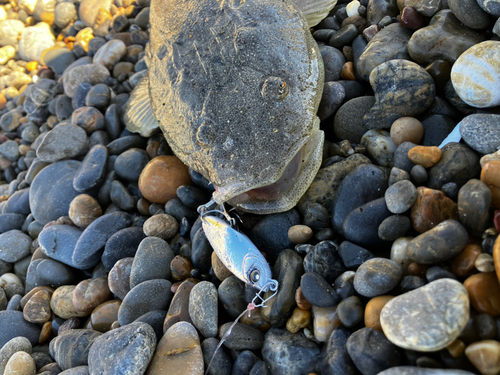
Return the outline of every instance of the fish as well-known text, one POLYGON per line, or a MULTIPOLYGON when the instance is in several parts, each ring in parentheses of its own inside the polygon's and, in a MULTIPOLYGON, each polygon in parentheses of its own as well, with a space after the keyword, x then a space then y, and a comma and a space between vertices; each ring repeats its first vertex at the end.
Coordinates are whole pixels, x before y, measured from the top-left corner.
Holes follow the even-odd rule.
POLYGON ((224 265, 237 277, 244 282, 263 292, 277 289, 278 285, 277 281, 273 280, 271 269, 265 258, 248 237, 234 229, 224 220, 212 215, 202 215, 202 226, 205 234, 215 252, 224 265))
MULTIPOLYGON (((264 214, 286 211, 294 207, 313 180, 321 164, 324 133, 319 128, 318 108, 324 84, 324 69, 320 51, 310 32, 306 18, 299 8, 290 0, 152 0, 150 12, 150 40, 145 49, 145 59, 148 71, 132 93, 125 111, 124 121, 128 130, 149 137, 159 126, 174 153, 183 163, 206 178, 214 185, 213 197, 219 205, 226 202, 244 212, 264 214)), ((311 0, 297 0, 306 8, 313 22, 318 22, 318 10, 311 0)), ((321 0, 324 17, 337 0, 321 0)))

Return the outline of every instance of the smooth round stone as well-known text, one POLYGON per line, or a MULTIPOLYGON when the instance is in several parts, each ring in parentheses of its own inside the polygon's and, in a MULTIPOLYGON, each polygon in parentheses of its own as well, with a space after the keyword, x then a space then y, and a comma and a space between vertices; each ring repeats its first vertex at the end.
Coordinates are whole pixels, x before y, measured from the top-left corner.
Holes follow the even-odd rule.
POLYGON ((130 277, 130 285, 132 288, 144 281, 158 279, 170 279, 171 275, 170 264, 175 255, 169 244, 165 241, 156 237, 147 237, 141 241, 133 260, 130 277), (150 267, 153 263, 156 267, 150 267))
POLYGON ((374 329, 382 332, 382 328, 380 322, 380 315, 383 308, 390 300, 394 298, 394 296, 384 295, 386 296, 378 296, 371 299, 366 305, 364 313, 364 322, 366 327, 374 329))
POLYGON ((334 114, 344 101, 346 97, 346 92, 344 88, 340 83, 336 82, 325 82, 322 96, 320 104, 318 110, 318 116, 320 119, 322 121, 328 118, 334 114))
POLYGON ((405 235, 409 231, 411 227, 411 223, 410 219, 406 216, 402 215, 392 215, 387 218, 379 225, 378 230, 378 235, 381 240, 388 241, 393 241, 405 235))
POLYGON ((93 0, 83 0, 80 5, 79 10, 79 19, 83 22, 85 26, 89 27, 93 27, 97 20, 100 8, 105 10, 109 11, 113 1, 108 0, 104 1, 100 0, 99 1, 93 0))
POLYGON ((17 229, 13 229, 4 233, 0 235, 0 260, 11 263, 15 263, 30 254, 31 243, 32 241, 30 237, 21 231, 17 229))
POLYGON ((481 273, 471 276, 465 280, 464 285, 469 295, 470 301, 471 303, 478 312, 490 314, 494 317, 500 315, 500 299, 498 293, 500 290, 500 286, 494 272, 489 273, 481 273))
POLYGON ((76 310, 83 312, 92 312, 96 307, 105 302, 112 296, 108 286, 108 276, 84 280, 77 285, 73 293, 73 304, 76 310))
POLYGON ((144 168, 139 179, 139 187, 144 198, 153 203, 164 204, 171 199, 176 197, 177 188, 182 185, 191 185, 192 183, 187 168, 177 157, 173 156, 163 155, 152 159, 144 168))
POLYGON ((244 294, 245 284, 235 276, 230 276, 224 280, 221 284, 218 289, 218 296, 221 303, 225 310, 231 318, 236 319, 240 313, 246 309, 246 304, 244 298, 244 294))
POLYGON ((33 323, 37 323, 42 324, 50 320, 52 313, 50 309, 50 301, 52 293, 46 290, 40 290, 31 296, 24 306, 23 311, 23 315, 26 320, 33 323))
POLYGON ((484 36, 480 33, 464 27, 450 9, 443 9, 434 15, 429 25, 414 32, 408 44, 408 51, 413 61, 423 65, 429 64, 438 59, 445 60, 452 66, 459 56, 465 51, 476 44, 484 41, 484 36))
POLYGON ((493 160, 486 163, 481 170, 481 174, 480 178, 482 182, 486 184, 489 188, 492 194, 492 203, 496 208, 500 208, 500 182, 498 179, 498 171, 500 167, 500 161, 493 160))
POLYGON ((56 288, 63 285, 73 284, 75 278, 74 271, 69 267, 57 261, 50 259, 36 259, 30 263, 27 271, 26 280, 26 291, 29 291, 37 286, 50 286, 56 288))
POLYGON ((433 228, 445 220, 453 220, 458 221, 458 211, 456 203, 445 195, 442 191, 430 189, 422 186, 416 189, 416 199, 411 211, 411 218, 414 229, 421 233, 423 233, 433 228))
POLYGON ((3 208, 3 213, 5 214, 12 213, 16 213, 24 215, 30 214, 31 212, 29 205, 29 195, 30 189, 26 188, 17 191, 9 197, 6 203, 3 208))
POLYGON ((112 269, 110 270, 108 280, 110 290, 119 298, 123 300, 130 290, 130 279, 132 264, 135 258, 129 257, 128 258, 124 258, 116 262, 112 269))
POLYGON ((115 169, 119 177, 125 180, 135 182, 139 180, 141 173, 150 160, 148 154, 144 150, 136 148, 131 148, 118 156, 115 162, 115 169))
MULTIPOLYGON (((262 347, 264 339, 264 335, 256 328, 240 323, 236 323, 226 337, 224 345, 230 349, 239 350, 256 350, 262 347)), ((234 323, 230 322, 225 324, 220 327, 220 334, 222 338, 228 331, 230 326, 234 323)))
POLYGON ((88 64, 72 67, 68 67, 63 74, 64 93, 72 99, 75 94, 79 85, 85 82, 94 85, 104 82, 110 75, 109 71, 104 66, 96 64, 88 64))
POLYGON ((170 289, 172 285, 170 281, 166 280, 157 279, 145 281, 131 289, 124 298, 119 310, 118 316, 118 320, 121 326, 124 326, 132 322, 143 314, 153 310, 166 310, 169 305, 172 298, 172 293, 170 289))
MULTIPOLYGON (((75 5, 72 3, 58 3, 55 7, 54 22, 59 28, 63 28, 67 26, 71 21, 77 18, 77 13, 75 5)), ((62 73, 56 72, 62 75, 62 73)))
POLYGON ((370 73, 379 65, 388 61, 396 59, 404 59, 409 60, 409 55, 406 47, 410 39, 412 32, 398 24, 392 24, 384 28, 373 37, 359 58, 357 65, 357 70, 359 74, 365 81, 369 81, 370 73))
POLYGON ((160 238, 164 240, 168 240, 176 235, 179 229, 179 225, 176 219, 170 215, 166 214, 153 215, 153 216, 146 220, 143 227, 145 234, 150 237, 156 237, 160 238))
POLYGON ((363 122, 363 118, 375 104, 375 98, 372 96, 362 96, 360 97, 354 98, 348 101, 341 106, 336 113, 334 118, 333 129, 336 136, 341 140, 348 140, 352 143, 360 143, 362 137, 368 130, 363 122))
POLYGON ((39 235, 38 239, 42 253, 49 257, 75 268, 82 269, 86 269, 94 266, 98 262, 99 258, 95 256, 91 257, 87 261, 80 263, 74 262, 73 258, 75 246, 79 239, 83 231, 73 226, 67 225, 54 225, 44 229, 39 235))
POLYGON ((222 262, 214 251, 211 256, 211 260, 212 268, 216 277, 221 281, 223 281, 233 275, 222 262))
POLYGON ((123 183, 122 184, 119 180, 115 180, 111 182, 109 196, 111 201, 115 204, 118 209, 125 211, 132 211, 135 207, 135 202, 134 198, 131 193, 123 183))
POLYGON ((204 361, 198 334, 195 328, 189 322, 178 322, 169 328, 158 344, 157 349, 152 359, 148 369, 148 375, 168 375, 181 374, 204 375, 204 361))
POLYGON ((71 115, 73 111, 72 100, 72 99, 65 95, 60 95, 56 100, 56 113, 57 119, 61 121, 66 120, 71 118, 71 115))
POLYGON ((320 46, 320 50, 325 69, 325 82, 331 82, 338 81, 341 77, 341 73, 342 67, 346 61, 344 56, 341 51, 334 47, 326 45, 320 46))
POLYGON ((76 310, 73 304, 73 293, 76 287, 75 285, 66 285, 58 288, 53 292, 52 298, 50 302, 50 306, 53 312, 58 316, 64 319, 69 319, 75 317, 84 317, 90 314, 86 312, 80 312, 76 310))
POLYGON ((210 193, 204 190, 191 186, 180 186, 177 190, 177 197, 188 207, 195 209, 209 201, 211 197, 210 193))
POLYGON ((103 84, 97 84, 90 89, 86 97, 85 101, 85 105, 96 108, 102 111, 106 109, 109 104, 111 98, 110 89, 107 85, 103 84))
POLYGON ((355 296, 351 296, 341 301, 337 307, 338 318, 344 327, 348 328, 352 328, 359 324, 363 319, 364 308, 359 297, 355 296))
POLYGON ((84 231, 76 243, 72 259, 74 263, 81 264, 97 258, 94 265, 98 263, 100 254, 103 248, 110 237, 120 230, 130 225, 131 219, 129 215, 120 211, 106 214, 93 221, 84 231))
POLYGON ((379 165, 383 167, 393 167, 393 161, 395 152, 397 147, 392 140, 388 131, 382 130, 377 130, 373 129, 366 132, 361 139, 361 145, 365 147, 368 155, 373 160, 379 165))
MULTIPOLYGON (((369 259, 374 257, 373 253, 367 250, 348 241, 344 241, 339 245, 338 253, 345 267, 349 269, 356 269, 362 264, 369 259)), ((306 256, 306 259, 309 254, 306 256)))
POLYGON ((312 229, 305 225, 297 225, 292 227, 291 227, 288 232, 288 236, 291 241, 296 244, 301 244, 306 243, 310 240, 313 235, 313 233, 312 229))
POLYGON ((448 5, 450 9, 453 13, 463 24, 472 29, 483 29, 487 27, 489 23, 489 16, 479 5, 477 0, 449 0, 448 5))
POLYGON ((73 189, 73 179, 80 164, 81 163, 73 160, 67 160, 54 163, 40 171, 36 176, 32 182, 29 195, 31 211, 36 221, 43 225, 60 217, 68 215, 69 206, 74 197, 78 195, 77 191, 73 189))
POLYGON ((355 24, 350 24, 343 27, 331 36, 328 42, 329 45, 336 48, 341 48, 346 45, 351 43, 358 34, 358 30, 355 24))
POLYGON ((102 145, 96 145, 92 147, 83 160, 74 178, 73 183, 74 189, 80 192, 87 192, 101 185, 106 175, 108 154, 106 147, 102 145))
POLYGON ((124 258, 135 256, 140 243, 145 239, 145 235, 140 227, 131 227, 122 229, 113 234, 107 241, 101 259, 106 270, 111 270, 117 261, 124 258))
POLYGON ((315 273, 309 272, 304 274, 301 278, 300 285, 304 296, 313 306, 324 307, 328 307, 335 306, 339 303, 340 299, 332 286, 322 277, 315 273))
POLYGON ((192 290, 195 285, 195 280, 189 278, 180 284, 175 292, 174 296, 170 305, 166 316, 163 323, 163 332, 165 332, 171 327, 175 324, 181 321, 192 323, 191 318, 189 314, 189 300, 190 294, 192 290))
POLYGON ((424 134, 424 129, 420 121, 412 117, 402 117, 393 122, 391 126, 390 131, 391 138, 396 146, 398 146, 405 142, 411 142, 417 144, 419 144, 424 134))
POLYGON ((449 279, 440 279, 415 290, 396 297, 383 306, 380 318, 382 328, 390 341, 402 348, 426 352, 433 352, 444 348, 453 342, 459 335, 467 323, 469 316, 469 300, 466 289, 457 281, 449 279))
POLYGON ((495 270, 494 265, 494 260, 492 256, 484 253, 477 256, 475 263, 475 267, 478 271, 483 272, 492 272, 495 270))
POLYGON ((410 181, 406 180, 402 180, 388 187, 384 195, 388 210, 394 214, 398 214, 403 213, 410 209, 417 197, 416 188, 410 181))
POLYGON ((0 46, 7 46, 5 45, 17 46, 19 36, 25 28, 25 24, 21 21, 16 19, 8 19, 0 21, 0 46))
POLYGON ((79 126, 84 129, 86 133, 90 135, 92 133, 97 130, 101 130, 105 129, 105 125, 104 118, 100 111, 93 107, 84 106, 77 109, 73 112, 71 119, 72 123, 79 126))
POLYGON ((66 370, 78 366, 87 365, 90 348, 97 338, 101 336, 101 333, 93 330, 81 329, 71 329, 59 335, 50 342, 49 350, 51 355, 56 361, 62 370, 66 370))
POLYGON ((374 258, 368 260, 357 269, 354 280, 354 289, 361 295, 367 297, 373 297, 387 293, 397 286, 403 275, 401 266, 397 263, 391 260, 383 258, 374 258))
POLYGON ((99 204, 96 199, 89 195, 85 194, 80 194, 73 199, 70 204, 69 211, 69 216, 73 223, 80 228, 84 229, 90 225, 94 221, 98 218, 102 216, 102 210, 99 204))
POLYGON ((347 350, 355 365, 363 374, 377 374, 385 369, 397 366, 403 362, 403 357, 400 349, 391 343, 382 332, 369 328, 365 327, 353 333, 348 339, 346 343, 347 350))
POLYGON ((322 241, 315 246, 312 250, 307 253, 303 262, 305 273, 314 273, 321 276, 329 283, 333 283, 335 279, 343 273, 344 269, 342 262, 342 255, 336 244, 331 241, 322 241))
POLYGON ((88 366, 78 366, 61 372, 60 374, 65 375, 90 375, 89 371, 88 366))
POLYGON ((112 39, 102 46, 99 49, 96 53, 93 58, 93 64, 101 65, 106 67, 107 69, 112 70, 114 65, 123 58, 126 54, 127 48, 124 42, 118 39, 112 39))
POLYGON ((118 312, 121 301, 117 300, 112 300, 103 303, 95 308, 92 312, 90 319, 92 327, 96 331, 104 333, 110 330, 113 322, 117 321, 118 317, 118 312))
POLYGON ((112 375, 125 374, 144 374, 153 356, 156 346, 156 336, 152 327, 148 324, 140 322, 135 322, 124 326, 108 331, 96 339, 90 349, 88 357, 89 372, 92 374, 103 373, 112 375))
POLYGON ((433 103, 435 96, 435 85, 431 76, 420 66, 415 63, 402 59, 397 60, 392 60, 381 64, 374 68, 370 74, 370 82, 375 94, 375 104, 368 113, 364 116, 363 121, 364 125, 369 129, 390 128, 394 121, 403 116, 415 116, 421 114, 433 103), (394 97, 394 92, 398 92, 398 96, 394 97))
MULTIPOLYGON (((0 233, 4 233, 15 229, 20 230, 24 223, 26 218, 25 215, 16 213, 5 213, 0 215, 0 233)), ((28 195, 28 209, 29 207, 29 193, 28 195)), ((1 266, 0 269, 1 271, 1 266)))
POLYGON ((4 345, 15 337, 22 336, 28 339, 32 345, 37 345, 39 341, 39 337, 41 329, 38 324, 31 323, 25 320, 21 311, 15 311, 12 310, 8 311, 0 311, 0 347, 3 347, 4 345))
POLYGON ((421 165, 425 168, 429 168, 436 164, 440 159, 442 155, 442 152, 440 148, 433 146, 417 146, 408 151, 408 156, 411 161, 417 165, 421 165))
MULTIPOLYGON (((177 198, 172 198, 165 204, 164 209, 165 213, 175 218, 178 222, 182 222, 182 219, 185 218, 190 222, 194 222, 199 216, 196 210, 190 208, 183 204, 181 200, 177 198)), ((157 213, 154 210, 153 213, 157 213)), ((197 231, 193 231, 194 234, 197 231)), ((162 211, 158 213, 163 213, 162 211)))
POLYGON ((3 372, 8 361, 15 353, 19 352, 23 352, 31 355, 32 350, 32 346, 30 341, 26 337, 20 336, 12 339, 3 345, 2 349, 0 349, 0 372, 4 373, 3 372))
POLYGON ((173 280, 180 281, 188 278, 190 274, 193 269, 191 262, 187 259, 181 256, 175 256, 170 265, 173 280))
POLYGON ((230 355, 225 347, 221 346, 216 352, 219 342, 216 338, 208 338, 203 341, 201 345, 204 361, 207 365, 206 372, 207 370, 209 375, 231 375, 232 371, 232 360, 230 355), (208 363, 211 363, 209 369, 208 367, 208 363))
POLYGON ((39 61, 43 51, 48 48, 53 47, 55 43, 55 38, 48 24, 46 23, 40 23, 35 26, 25 28, 22 32, 18 45, 18 53, 21 58, 26 61, 39 61))
MULTIPOLYGON (((490 114, 475 114, 465 117, 460 124, 460 134, 464 141, 474 150, 482 154, 488 154, 496 152, 500 145, 500 128, 498 124, 500 120, 500 115, 490 114)), ((500 102, 500 96, 499 98, 499 104, 500 102)))
POLYGON ((481 374, 497 374, 500 370, 500 342, 493 340, 483 340, 470 344, 465 350, 465 354, 471 363, 479 370, 481 374))
POLYGON ((489 209, 491 205, 492 197, 491 190, 482 181, 475 179, 471 179, 459 190, 458 199, 458 210, 460 221, 465 228, 476 236, 480 236, 484 230, 486 230, 489 224, 489 209))
POLYGON ((16 161, 19 157, 18 146, 17 142, 9 140, 0 145, 0 154, 1 154, 9 160, 12 161, 16 161))
POLYGON ((469 238, 467 232, 461 224, 454 220, 446 220, 435 227, 420 235, 408 243, 407 248, 407 258, 421 264, 435 264, 452 258, 462 251, 467 244, 469 238))
POLYGON ((216 337, 218 330, 218 295, 216 287, 211 283, 207 281, 202 281, 194 286, 189 297, 189 313, 194 325, 201 333, 205 337, 216 337))
MULTIPOLYGON (((43 53, 43 58, 44 62, 54 73, 59 74, 63 74, 66 68, 70 65, 76 60, 73 52, 67 48, 53 48, 55 49, 50 49, 46 52, 43 53)), ((61 8, 60 5, 66 8, 69 7, 75 8, 73 3, 61 3, 56 6, 56 13, 57 11, 57 7, 61 8)))
POLYGON ((31 355, 23 351, 18 351, 11 356, 5 367, 4 375, 36 375, 36 368, 35 363, 31 355))
POLYGON ((311 369, 317 365, 318 358, 320 354, 320 350, 315 342, 306 338, 302 333, 293 334, 286 330, 273 327, 266 333, 262 350, 262 355, 265 362, 270 368, 270 373, 278 375, 284 375, 290 372, 290 369, 295 369, 296 373, 309 373, 311 369))
POLYGON ((194 268, 202 272, 209 272, 211 264, 211 255, 213 250, 202 228, 200 228, 195 234, 192 241, 191 252, 191 260, 194 268))
POLYGON ((79 126, 72 124, 62 124, 57 126, 52 130, 48 132, 37 149, 37 156, 41 161, 48 162, 55 162, 64 159, 72 158, 82 153, 86 148, 87 137, 84 130, 79 126))
POLYGON ((346 349, 346 343, 351 333, 345 327, 335 327, 326 342, 320 358, 320 369, 322 374, 328 374, 330 375, 339 373, 342 374, 355 374, 357 371, 346 349))

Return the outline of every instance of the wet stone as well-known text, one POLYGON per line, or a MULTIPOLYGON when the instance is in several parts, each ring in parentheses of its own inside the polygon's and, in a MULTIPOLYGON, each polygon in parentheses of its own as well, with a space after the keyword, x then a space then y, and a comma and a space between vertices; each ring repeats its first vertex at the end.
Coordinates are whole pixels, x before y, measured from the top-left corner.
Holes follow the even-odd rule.
POLYGON ((495 317, 500 315, 500 299, 497 294, 500 290, 500 286, 494 272, 489 273, 481 273, 473 275, 467 278, 463 284, 468 293, 472 306, 480 313, 484 313, 489 314, 495 317))
POLYGON ((460 221, 465 228, 477 236, 481 235, 484 230, 486 230, 489 223, 489 209, 491 205, 492 196, 489 188, 479 180, 473 179, 467 182, 460 190, 458 196, 458 212, 460 221))
POLYGON ((354 281, 354 289, 361 295, 367 297, 373 297, 387 293, 397 286, 403 275, 401 266, 397 263, 391 260, 383 258, 374 258, 369 260, 368 260, 357 269, 354 281))
POLYGON ((266 333, 264 343, 262 350, 262 355, 264 360, 269 367, 273 375, 282 375, 291 374, 290 369, 294 369, 294 374, 308 373, 318 365, 317 362, 320 351, 316 343, 306 338, 303 333, 292 334, 285 329, 273 328, 266 333))
POLYGON ((95 145, 90 150, 85 157, 80 165, 79 169, 77 171, 73 181, 73 185, 74 189, 80 192, 87 192, 101 185, 106 175, 108 154, 106 147, 102 145, 95 145))
POLYGON ((83 229, 89 226, 93 221, 102 216, 102 210, 99 204, 92 196, 85 194, 80 194, 73 199, 70 204, 69 211, 69 216, 73 223, 78 227, 83 229))
POLYGON ((337 294, 334 289, 324 278, 319 275, 315 273, 310 272, 304 274, 301 278, 300 285, 304 296, 313 306, 324 307, 329 307, 337 305, 340 300, 340 298, 337 294))
POLYGON ((433 228, 445 220, 453 220, 458 221, 458 211, 457 204, 445 195, 442 191, 430 189, 423 187, 419 187, 416 191, 416 199, 411 211, 411 219, 413 227, 419 232, 423 233, 433 228))
POLYGON ((119 323, 123 326, 133 321, 145 313, 152 310, 166 310, 169 305, 172 298, 172 292, 170 291, 171 281, 158 279, 145 281, 131 289, 124 298, 119 310, 118 319, 119 323))
POLYGON ((84 280, 77 285, 73 293, 73 305, 77 311, 88 312, 92 312, 97 306, 106 301, 112 296, 108 286, 108 279, 107 275, 102 277, 84 280))
POLYGON ((147 237, 141 241, 137 249, 132 266, 130 277, 130 285, 132 288, 144 281, 158 279, 170 279, 171 275, 170 264, 175 255, 169 244, 165 241, 159 238, 153 237, 147 237), (151 264, 155 264, 155 267, 150 267, 151 264))
POLYGON ((63 124, 57 126, 46 135, 37 150, 37 156, 41 161, 48 162, 53 162, 64 159, 75 157, 84 151, 86 146, 86 136, 84 131, 79 127, 73 124, 61 125, 63 124))
POLYGON ((108 280, 110 290, 119 298, 123 300, 130 290, 130 277, 132 265, 134 258, 128 257, 129 258, 124 258, 116 262, 112 269, 110 270, 108 280))
POLYGON ((457 281, 449 279, 441 279, 428 284, 418 289, 394 298, 385 305, 381 314, 381 325, 389 340, 400 347, 407 349, 428 352, 437 351, 447 346, 457 338, 467 323, 469 315, 469 300, 465 288, 457 281), (408 315, 409 310, 413 315, 408 315))
POLYGON ((394 121, 403 116, 415 116, 422 113, 433 103, 435 95, 435 86, 432 77, 420 66, 412 62, 405 60, 392 60, 377 66, 370 74, 370 83, 375 93, 375 103, 371 110, 364 116, 363 121, 367 129, 390 128, 394 121), (393 95, 396 91, 398 95, 393 95))
POLYGON ((388 241, 393 241, 405 235, 409 231, 411 227, 411 223, 410 219, 406 216, 402 215, 392 215, 387 218, 379 225, 378 230, 378 235, 381 240, 388 241))
POLYGON ((366 261, 374 257, 373 253, 351 242, 347 241, 343 241, 339 246, 338 253, 344 265, 348 269, 356 269, 362 264, 366 261))
POLYGON ((95 308, 92 313, 90 317, 91 324, 93 329, 99 332, 103 333, 109 331, 113 322, 117 321, 118 317, 118 312, 121 301, 117 300, 112 300, 103 303, 95 308))
POLYGON ((64 370, 83 365, 87 365, 87 362, 90 349, 95 340, 103 334, 100 333, 93 330, 73 329, 60 334, 51 341, 49 348, 50 354, 56 361, 61 369, 64 370))
POLYGON ((218 330, 218 297, 217 290, 213 284, 207 281, 203 281, 194 286, 189 297, 189 313, 194 325, 201 333, 205 337, 216 337, 218 330))
POLYGON ((122 373, 141 374, 145 372, 147 367, 153 356, 156 345, 156 334, 149 324, 139 322, 129 324, 123 327, 117 328, 105 333, 96 339, 90 349, 88 359, 89 371, 91 374, 98 373, 104 373, 112 375, 117 375, 122 373))
POLYGON ((490 114, 472 114, 463 119, 460 124, 460 134, 463 140, 474 150, 482 154, 495 153, 500 146, 500 130, 498 126, 500 119, 500 115, 490 114))
POLYGON ((122 229, 113 234, 107 241, 102 255, 101 260, 106 270, 111 270, 115 263, 121 259, 135 256, 139 245, 146 236, 143 232, 141 227, 131 227, 122 229))
POLYGON ((181 321, 192 323, 192 320, 189 313, 189 306, 190 294, 192 290, 196 283, 191 279, 183 282, 178 286, 168 310, 166 317, 163 323, 163 331, 164 333, 171 327, 175 324, 181 321))
POLYGON ((461 224, 454 220, 447 220, 442 222, 435 227, 420 235, 408 243, 407 250, 407 257, 411 260, 423 264, 432 264, 444 261, 450 259, 462 251, 465 247, 468 241, 468 236, 467 232, 461 224))
POLYGON ((337 307, 337 311, 338 317, 343 326, 347 328, 352 328, 359 324, 363 320, 364 310, 363 305, 359 297, 355 296, 351 296, 341 301, 337 307))
POLYGON ((304 268, 305 272, 313 272, 323 277, 328 283, 332 283, 344 270, 338 250, 338 246, 332 241, 322 241, 315 246, 310 252, 308 252, 304 259, 304 268))

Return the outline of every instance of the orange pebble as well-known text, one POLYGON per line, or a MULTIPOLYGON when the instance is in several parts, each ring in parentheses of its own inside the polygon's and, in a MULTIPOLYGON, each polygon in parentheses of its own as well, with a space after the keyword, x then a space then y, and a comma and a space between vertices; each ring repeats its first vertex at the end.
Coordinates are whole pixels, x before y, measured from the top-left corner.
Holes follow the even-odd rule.
POLYGON ((31 72, 37 69, 38 65, 38 62, 36 61, 31 61, 27 63, 26 68, 29 72, 31 72))
POLYGON ((492 195, 492 203, 496 208, 500 208, 500 160, 494 160, 486 163, 483 167, 481 173, 480 180, 488 186, 491 191, 492 195))
POLYGON ((341 74, 342 79, 349 80, 356 80, 356 76, 354 70, 354 63, 352 62, 347 62, 343 65, 342 69, 341 74))
POLYGON ((489 273, 481 273, 473 275, 466 279, 463 285, 466 289, 469 295, 470 301, 473 307, 480 313, 486 313, 491 315, 494 317, 500 315, 500 285, 494 272, 489 273))
POLYGON ((420 264, 416 262, 413 262, 409 264, 407 272, 408 272, 408 275, 412 276, 425 277, 427 270, 431 267, 428 265, 420 264))
POLYGON ((378 296, 371 299, 366 305, 364 318, 365 326, 382 332, 382 328, 380 322, 380 314, 382 309, 385 305, 385 304, 395 297, 393 296, 383 295, 382 296, 378 296))
POLYGON ((451 264, 451 271, 456 275, 460 277, 464 277, 468 275, 475 267, 475 263, 477 258, 482 252, 481 246, 475 244, 469 243, 453 260, 451 264))
POLYGON ((433 166, 441 159, 442 153, 441 149, 439 147, 431 146, 415 146, 408 152, 408 156, 411 161, 418 165, 422 165, 425 168, 429 168, 433 166))

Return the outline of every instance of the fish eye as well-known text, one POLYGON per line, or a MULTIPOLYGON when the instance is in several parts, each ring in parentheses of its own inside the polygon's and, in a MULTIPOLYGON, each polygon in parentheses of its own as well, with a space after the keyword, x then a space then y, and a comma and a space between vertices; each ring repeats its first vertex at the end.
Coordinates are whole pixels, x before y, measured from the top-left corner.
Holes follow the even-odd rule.
POLYGON ((250 275, 250 279, 253 283, 257 283, 260 279, 260 274, 258 270, 253 270, 250 275))
POLYGON ((279 77, 268 77, 264 82, 261 90, 261 94, 265 99, 281 101, 285 99, 288 94, 289 90, 288 86, 285 80, 279 77))

